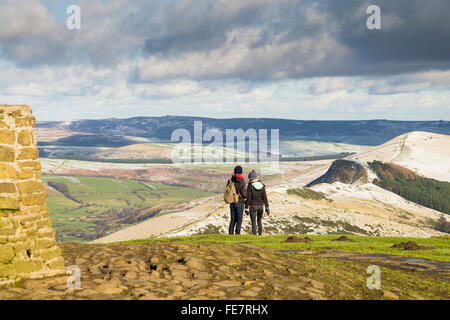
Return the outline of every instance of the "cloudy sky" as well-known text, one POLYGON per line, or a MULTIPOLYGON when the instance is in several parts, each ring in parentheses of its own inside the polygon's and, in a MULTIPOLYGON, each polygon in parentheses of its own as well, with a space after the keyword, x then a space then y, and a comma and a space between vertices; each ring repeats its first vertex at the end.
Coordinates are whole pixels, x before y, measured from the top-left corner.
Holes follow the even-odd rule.
POLYGON ((338 119, 450 120, 450 1, 446 0, 338 0, 115 0, 105 1, 47 0, 0 0, 0 103, 31 105, 38 120, 65 120, 69 119, 172 115, 187 115, 221 117, 271 117, 327 120, 338 119), (67 7, 73 3, 81 7, 81 30, 70 30, 66 27, 67 7), (367 8, 371 3, 381 7, 381 30, 369 30, 366 25, 367 8))

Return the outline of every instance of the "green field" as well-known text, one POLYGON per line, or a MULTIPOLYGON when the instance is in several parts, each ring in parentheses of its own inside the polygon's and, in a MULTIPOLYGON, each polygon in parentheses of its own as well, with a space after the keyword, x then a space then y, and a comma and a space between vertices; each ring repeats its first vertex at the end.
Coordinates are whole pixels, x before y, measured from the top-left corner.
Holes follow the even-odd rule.
MULTIPOLYGON (((207 242, 214 243, 234 244, 243 243, 250 245, 268 248, 292 250, 297 249, 320 251, 338 251, 349 252, 372 253, 381 253, 428 259, 443 261, 450 261, 450 239, 446 237, 416 238, 398 237, 385 237, 345 235, 354 242, 346 242, 332 241, 340 236, 335 234, 328 234, 326 235, 307 235, 313 241, 308 243, 286 243, 285 240, 290 236, 286 235, 260 236, 246 235, 204 235, 183 237, 163 238, 156 238, 141 240, 129 241, 132 243, 142 243, 154 241, 173 241, 183 243, 203 243, 207 242), (432 250, 425 250, 409 251, 391 248, 392 245, 407 241, 413 241, 422 246, 426 246, 432 248, 432 250)), ((300 237, 305 237, 306 235, 296 235, 300 237)))
POLYGON ((172 210, 174 206, 202 197, 214 195, 214 193, 187 188, 157 184, 152 184, 135 180, 92 177, 43 176, 41 180, 48 185, 63 187, 63 192, 57 188, 47 188, 47 202, 58 240, 63 241, 75 241, 80 242, 95 239, 111 232, 166 212, 172 210))

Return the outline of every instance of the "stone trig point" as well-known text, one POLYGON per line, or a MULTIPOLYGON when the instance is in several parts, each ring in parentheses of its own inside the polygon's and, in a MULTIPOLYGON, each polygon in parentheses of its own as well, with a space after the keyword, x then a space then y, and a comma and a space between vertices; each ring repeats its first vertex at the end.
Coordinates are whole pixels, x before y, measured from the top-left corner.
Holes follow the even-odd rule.
POLYGON ((0 105, 0 286, 12 284, 21 279, 28 278, 40 278, 64 273, 64 262, 60 249, 57 245, 48 210, 44 185, 40 180, 41 172, 41 166, 38 157, 38 150, 34 132, 35 119, 29 106, 21 105, 0 105))

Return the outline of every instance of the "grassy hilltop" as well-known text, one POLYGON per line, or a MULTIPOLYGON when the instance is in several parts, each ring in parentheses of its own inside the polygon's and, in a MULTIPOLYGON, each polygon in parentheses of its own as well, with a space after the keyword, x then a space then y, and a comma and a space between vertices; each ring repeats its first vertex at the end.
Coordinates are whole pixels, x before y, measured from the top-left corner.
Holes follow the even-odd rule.
POLYGON ((398 238, 345 236, 352 241, 333 241, 343 235, 307 236, 310 242, 288 243, 294 239, 304 241, 305 236, 267 236, 263 237, 249 236, 210 235, 177 238, 151 239, 124 243, 96 244, 60 243, 66 265, 76 265, 81 268, 82 280, 80 290, 71 290, 66 287, 67 276, 35 280, 26 280, 16 284, 15 288, 0 290, 0 299, 131 299, 135 300, 156 299, 398 299, 450 299, 450 275, 448 263, 416 258, 423 257, 449 261, 448 238, 412 239, 398 238), (381 285, 380 289, 370 289, 366 286, 369 275, 366 270, 371 264, 380 267, 381 285), (430 249, 411 251, 390 248, 392 244, 412 240, 430 249))

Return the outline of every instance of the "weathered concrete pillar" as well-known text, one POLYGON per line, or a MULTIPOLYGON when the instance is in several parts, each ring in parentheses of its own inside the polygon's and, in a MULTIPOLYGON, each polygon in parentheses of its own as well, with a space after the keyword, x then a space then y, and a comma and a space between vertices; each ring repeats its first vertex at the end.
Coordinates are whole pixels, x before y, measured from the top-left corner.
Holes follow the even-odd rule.
POLYGON ((34 132, 35 119, 29 106, 19 105, 0 105, 0 286, 7 285, 24 278, 39 278, 64 273, 64 262, 60 249, 57 245, 48 210, 44 185, 40 180, 41 172, 41 166, 38 157, 38 150, 34 132))

